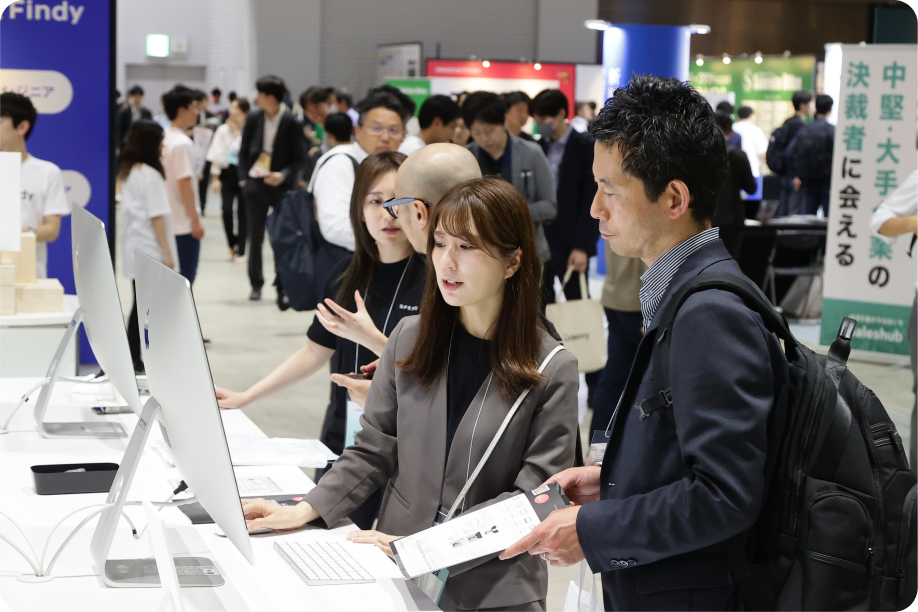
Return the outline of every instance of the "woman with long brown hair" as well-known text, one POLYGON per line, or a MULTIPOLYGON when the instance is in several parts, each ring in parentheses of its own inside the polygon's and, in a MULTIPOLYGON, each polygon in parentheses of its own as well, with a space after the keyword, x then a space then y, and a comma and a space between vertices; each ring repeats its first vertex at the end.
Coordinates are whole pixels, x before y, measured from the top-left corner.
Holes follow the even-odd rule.
MULTIPOLYGON (((370 389, 360 432, 320 482, 296 507, 283 507, 260 500, 245 500, 243 510, 254 518, 248 528, 292 528, 322 518, 330 526, 364 500, 376 488, 386 484, 377 531, 356 531, 347 536, 353 541, 374 543, 387 551, 390 541, 423 530, 456 514, 471 511, 535 488, 553 474, 574 464, 578 377, 576 358, 560 348, 542 326, 539 307, 542 268, 536 248, 532 221, 525 201, 516 189, 501 179, 485 178, 462 182, 444 195, 433 211, 428 245, 427 286, 419 317, 406 317, 390 335, 370 389), (494 438, 498 441, 476 477, 472 476, 494 438), (527 390, 500 437, 496 436, 516 401, 527 390)), ((547 566, 539 557, 521 556, 509 561, 499 561, 494 554, 451 569, 439 602, 441 609, 487 609, 544 610, 547 591, 547 566)))
MULTIPOLYGON (((385 345, 387 336, 404 317, 418 311, 425 285, 424 259, 415 253, 398 220, 391 217, 381 204, 393 196, 395 174, 406 156, 396 152, 385 152, 368 156, 357 169, 350 211, 356 242, 354 255, 343 260, 330 272, 324 295, 324 305, 320 305, 308 331, 306 344, 268 375, 242 393, 216 388, 220 408, 240 408, 310 376, 331 360, 332 374, 346 374, 360 371, 360 367, 375 361, 385 345)), ((334 453, 339 454, 352 443, 362 409, 347 401, 347 390, 331 383, 331 396, 320 438, 334 453)), ((359 527, 369 528, 376 516, 381 498, 380 494, 349 516, 359 527)))
MULTIPOLYGON (((124 223, 122 234, 123 256, 123 274, 134 284, 134 249, 140 249, 168 267, 174 267, 177 260, 177 250, 171 224, 171 214, 161 158, 164 134, 163 128, 151 120, 140 120, 133 123, 119 157, 118 178, 121 182, 121 206, 124 223)), ((136 294, 135 287, 133 305, 128 324, 128 341, 134 369, 137 373, 145 371, 141 353, 136 294)))

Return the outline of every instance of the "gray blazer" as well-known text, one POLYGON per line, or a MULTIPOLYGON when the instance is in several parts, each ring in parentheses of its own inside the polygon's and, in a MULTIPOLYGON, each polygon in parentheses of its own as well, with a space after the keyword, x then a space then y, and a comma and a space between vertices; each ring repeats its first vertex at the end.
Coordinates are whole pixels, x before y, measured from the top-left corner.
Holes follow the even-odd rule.
MULTIPOLYGON (((536 245, 543 265, 551 260, 551 251, 542 225, 548 225, 556 218, 558 211, 556 189, 548 161, 540 146, 536 143, 523 140, 508 131, 508 144, 511 148, 511 163, 512 183, 527 201, 534 225, 536 245)), ((477 158, 480 148, 473 140, 467 147, 477 158)))
MULTIPOLYGON (((447 377, 444 373, 430 389, 399 370, 394 362, 406 358, 413 349, 418 330, 419 316, 410 316, 400 321, 388 340, 372 383, 362 419, 363 430, 357 434, 355 445, 347 448, 318 484, 305 498, 329 525, 346 516, 379 487, 385 486, 377 530, 392 535, 407 536, 433 526, 439 509, 449 510, 517 397, 503 397, 493 385, 480 412, 470 407, 455 434, 448 456, 446 452, 447 410, 447 377)), ((524 400, 466 497, 465 513, 498 502, 524 490, 531 490, 552 475, 573 465, 577 419, 578 370, 576 357, 562 350, 548 363, 541 381, 524 400)), ((446 588, 457 605, 470 609, 512 606, 547 598, 547 566, 538 556, 523 555, 503 562, 494 555, 451 568, 446 588)), ((540 362, 558 344, 546 332, 541 331, 540 362)), ((483 384, 471 405, 480 406, 486 388, 483 384)))

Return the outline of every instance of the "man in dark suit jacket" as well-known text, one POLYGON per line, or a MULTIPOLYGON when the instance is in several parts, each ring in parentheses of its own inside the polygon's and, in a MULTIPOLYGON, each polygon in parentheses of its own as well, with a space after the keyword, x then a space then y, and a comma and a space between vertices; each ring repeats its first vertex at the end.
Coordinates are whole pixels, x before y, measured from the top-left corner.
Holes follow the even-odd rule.
POLYGON ((730 143, 730 136, 734 133, 732 128, 733 122, 731 116, 721 111, 716 111, 716 119, 727 143, 727 175, 719 195, 712 221, 712 225, 719 228, 721 240, 732 257, 739 261, 745 224, 745 205, 740 195, 740 189, 752 196, 758 188, 748 158, 744 152, 730 143))
POLYGON ((132 124, 141 119, 152 120, 152 112, 143 106, 144 91, 140 86, 136 85, 129 90, 128 95, 127 104, 118 111, 117 122, 119 139, 118 144, 119 148, 123 146, 126 141, 132 124))
MULTIPOLYGON (((250 300, 260 300, 264 281, 262 265, 262 248, 264 240, 266 219, 269 209, 278 209, 285 194, 295 186, 304 162, 304 135, 296 118, 280 104, 287 90, 283 80, 275 76, 264 76, 256 82, 257 93, 256 103, 260 110, 250 113, 243 129, 238 168, 246 206, 249 236, 248 273, 252 289, 250 300)), ((277 290, 277 304, 282 311, 290 307, 277 276, 274 283, 277 290)))
POLYGON ((725 173, 725 140, 705 99, 678 80, 637 74, 626 87, 617 90, 590 130, 596 139, 596 178, 600 185, 593 207, 602 235, 616 253, 640 258, 651 267, 643 274, 640 295, 645 334, 623 394, 611 421, 602 465, 565 470, 548 481, 559 482, 576 506, 554 512, 528 535, 501 554, 505 558, 524 552, 539 554, 553 564, 570 565, 585 559, 594 572, 602 572, 606 610, 728 610, 741 606, 722 542, 749 529, 760 515, 779 442, 771 417, 781 419, 786 409, 787 363, 777 338, 735 294, 714 289, 693 294, 680 309, 671 330, 670 367, 672 422, 661 409, 643 419, 634 404, 655 395, 651 365, 661 315, 674 291, 696 275, 709 270, 743 276, 709 223, 725 173))
POLYGON ((540 143, 549 161, 557 191, 558 213, 555 221, 544 229, 552 254, 551 260, 545 271, 546 303, 554 303, 553 277, 563 278, 567 269, 572 268, 576 271, 564 289, 567 299, 581 299, 589 296, 581 296, 578 274, 587 274, 588 258, 595 255, 599 232, 598 222, 590 214, 590 207, 597 189, 592 170, 593 160, 593 139, 587 134, 582 134, 571 128, 567 121, 569 102, 561 90, 549 89, 541 92, 531 101, 530 110, 542 137, 540 143))

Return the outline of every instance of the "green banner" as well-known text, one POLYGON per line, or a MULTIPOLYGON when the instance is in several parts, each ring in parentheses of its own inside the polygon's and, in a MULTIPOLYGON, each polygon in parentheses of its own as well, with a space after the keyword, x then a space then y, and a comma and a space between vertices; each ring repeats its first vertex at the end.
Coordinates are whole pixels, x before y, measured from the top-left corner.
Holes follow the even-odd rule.
POLYGON ((814 91, 815 56, 800 56, 785 58, 762 58, 762 63, 756 63, 754 58, 733 58, 729 64, 725 64, 720 57, 706 57, 700 67, 693 61, 690 66, 690 82, 699 92, 716 97, 719 93, 727 97, 732 94, 734 107, 749 106, 754 110, 753 122, 761 128, 767 136, 795 112, 790 101, 794 92, 800 90, 814 91))
POLYGON ((387 78, 386 83, 397 88, 414 101, 416 105, 415 116, 417 116, 421 105, 431 94, 430 83, 428 79, 409 79, 387 78))
POLYGON ((835 339, 843 317, 849 317, 856 320, 857 324, 851 344, 854 349, 902 355, 910 355, 910 347, 907 337, 907 328, 911 310, 911 306, 905 306, 825 298, 823 302, 820 345, 829 346, 835 339))

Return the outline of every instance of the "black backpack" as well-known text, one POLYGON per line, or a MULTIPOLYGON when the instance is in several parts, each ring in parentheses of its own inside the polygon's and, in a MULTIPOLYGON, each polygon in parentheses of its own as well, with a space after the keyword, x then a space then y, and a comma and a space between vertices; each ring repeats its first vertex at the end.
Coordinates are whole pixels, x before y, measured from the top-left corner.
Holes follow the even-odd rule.
POLYGON ((761 316, 768 328, 782 339, 789 366, 789 391, 786 413, 768 416, 784 435, 779 446, 768 450, 776 453, 773 473, 767 475, 767 497, 755 526, 714 548, 725 552, 742 601, 747 610, 902 610, 916 598, 918 567, 916 559, 916 476, 909 470, 906 452, 895 426, 874 394, 845 369, 856 321, 844 317, 838 336, 825 357, 796 342, 784 320, 747 280, 727 273, 702 273, 678 289, 661 317, 652 366, 656 395, 637 404, 643 418, 658 409, 674 423, 669 381, 669 355, 673 321, 681 305, 692 293, 712 289, 730 291, 761 316))
POLYGON ((782 176, 788 172, 786 157, 786 150, 793 136, 789 126, 786 124, 775 129, 770 139, 766 152, 766 163, 771 171, 775 174, 782 176))
MULTIPOLYGON (((268 216, 266 224, 271 245, 273 250, 278 274, 291 307, 296 311, 313 310, 322 298, 329 272, 342 259, 352 254, 348 249, 329 243, 321 234, 316 217, 313 196, 305 189, 298 189, 288 193, 284 198, 280 207, 268 216)), ((352 162, 356 171, 358 163, 352 156, 345 154, 352 162)))
POLYGON ((796 137, 795 147, 797 162, 797 175, 803 180, 822 180, 830 178, 834 144, 829 135, 830 124, 826 123, 819 126, 809 125, 801 128, 796 137))

